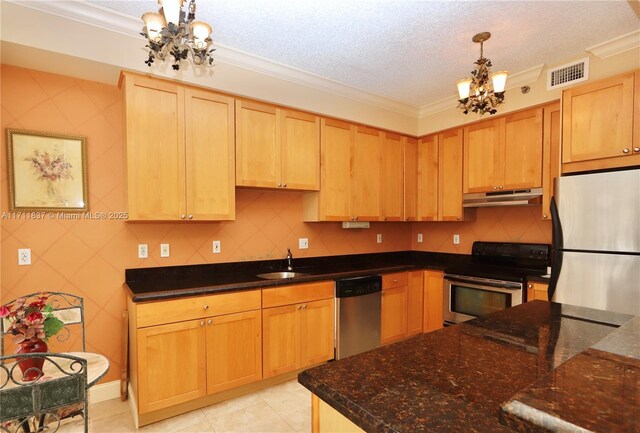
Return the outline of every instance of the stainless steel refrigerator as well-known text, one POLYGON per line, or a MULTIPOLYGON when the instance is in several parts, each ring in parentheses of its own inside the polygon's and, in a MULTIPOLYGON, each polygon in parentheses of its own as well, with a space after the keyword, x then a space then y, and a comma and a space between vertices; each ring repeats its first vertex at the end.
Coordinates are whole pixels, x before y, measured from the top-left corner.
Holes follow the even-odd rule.
POLYGON ((553 237, 552 268, 549 289, 549 299, 559 302, 598 309, 640 315, 640 169, 625 170, 557 177, 552 205, 553 237))

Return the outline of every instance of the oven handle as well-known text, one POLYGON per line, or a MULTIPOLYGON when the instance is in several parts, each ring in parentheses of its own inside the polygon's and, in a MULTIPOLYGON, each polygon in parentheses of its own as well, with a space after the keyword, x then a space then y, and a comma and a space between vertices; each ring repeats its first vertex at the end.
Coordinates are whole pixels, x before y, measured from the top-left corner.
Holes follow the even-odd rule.
POLYGON ((465 276, 450 274, 445 274, 444 278, 450 281, 454 281, 464 283, 478 283, 483 284, 487 286, 501 288, 516 290, 522 290, 524 286, 520 283, 512 282, 476 277, 465 276))

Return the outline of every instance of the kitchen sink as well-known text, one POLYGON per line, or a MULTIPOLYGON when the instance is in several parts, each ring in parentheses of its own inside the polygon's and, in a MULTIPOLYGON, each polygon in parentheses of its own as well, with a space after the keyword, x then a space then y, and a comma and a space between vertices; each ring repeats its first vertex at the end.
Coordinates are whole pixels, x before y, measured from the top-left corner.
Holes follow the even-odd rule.
POLYGON ((306 273, 286 271, 282 271, 280 272, 275 272, 258 274, 257 277, 265 279, 273 280, 284 279, 289 279, 311 275, 306 273))

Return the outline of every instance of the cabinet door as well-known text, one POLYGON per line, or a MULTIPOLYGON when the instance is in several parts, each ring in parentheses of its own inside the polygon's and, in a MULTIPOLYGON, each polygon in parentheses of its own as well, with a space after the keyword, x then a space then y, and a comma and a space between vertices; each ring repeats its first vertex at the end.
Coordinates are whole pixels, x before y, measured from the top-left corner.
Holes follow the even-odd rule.
POLYGON ((280 141, 281 163, 281 177, 280 181, 283 188, 302 190, 319 190, 320 186, 320 118, 314 115, 292 110, 279 110, 280 141))
POLYGON ((493 191, 502 185, 503 163, 504 159, 501 150, 501 137, 500 118, 481 122, 464 128, 464 159, 465 163, 464 184, 464 193, 493 191))
POLYGON ((210 394, 218 392, 262 379, 262 352, 261 348, 262 340, 261 310, 245 312, 214 317, 207 320, 206 335, 207 359, 207 393, 210 394))
POLYGON ((439 157, 438 220, 443 221, 461 221, 464 215, 463 210, 462 185, 463 169, 463 145, 462 140, 463 136, 461 128, 443 133, 439 135, 439 157))
POLYGON ((417 206, 418 194, 418 147, 417 140, 412 138, 406 138, 404 141, 404 221, 417 221, 418 210, 417 206))
POLYGON ((381 209, 381 216, 384 221, 403 221, 403 144, 401 136, 393 133, 385 133, 381 141, 381 155, 380 159, 381 169, 381 175, 379 179, 380 185, 381 209))
POLYGON ((286 306, 262 309, 264 345, 263 348, 263 377, 266 378, 296 370, 300 359, 300 337, 298 312, 300 305, 288 305, 286 306))
POLYGON ((442 328, 444 321, 443 315, 444 311, 444 301, 443 296, 444 290, 443 273, 439 271, 424 271, 424 304, 423 331, 428 332, 442 328))
POLYGON ((382 293, 381 318, 381 343, 386 344, 401 340, 407 336, 407 286, 393 287, 395 288, 384 289, 382 293))
POLYGON ((187 218, 195 220, 210 220, 235 219, 235 212, 234 145, 235 141, 234 122, 234 98, 205 91, 187 88, 185 92, 186 150, 186 188, 187 218))
POLYGON ((334 313, 335 311, 334 298, 304 303, 301 312, 300 334, 301 338, 300 344, 301 350, 300 362, 299 369, 324 362, 334 358, 334 328, 335 324, 334 313))
POLYGON ((353 188, 352 192, 353 208, 353 216, 361 221, 376 221, 380 219, 380 190, 379 186, 380 172, 380 131, 374 129, 359 126, 356 130, 355 141, 352 153, 352 160, 353 168, 352 174, 353 188))
POLYGON ((321 124, 321 186, 317 206, 320 220, 329 221, 347 221, 351 219, 351 150, 354 139, 354 126, 348 123, 327 119, 322 119, 321 124))
POLYGON ((540 300, 548 301, 548 285, 544 283, 531 282, 527 284, 527 301, 540 300))
POLYGON ((189 401, 206 395, 207 374, 206 368, 205 330, 204 321, 196 320, 192 321, 142 328, 137 331, 138 373, 138 385, 139 413, 143 414, 189 401))
POLYGON ((407 311, 407 335, 411 336, 422 332, 423 324, 423 271, 413 271, 408 273, 407 311))
POLYGON ((568 163, 614 157, 623 157, 632 154, 634 81, 634 73, 629 73, 572 88, 563 92, 563 163, 568 163), (626 148, 628 153, 623 153, 626 148))
POLYGON ((236 186, 277 188, 279 181, 280 154, 277 148, 278 137, 276 137, 276 108, 269 105, 237 100, 236 105, 236 186))
POLYGON ((543 189, 542 204, 542 218, 549 221, 551 215, 550 210, 550 200, 553 195, 554 179, 560 175, 560 149, 561 119, 560 104, 556 103, 543 108, 543 161, 542 184, 543 189))
POLYGON ((438 218, 438 179, 439 175, 438 154, 438 135, 432 135, 430 136, 421 138, 418 145, 418 220, 425 221, 436 221, 438 218))
POLYGON ((176 220, 186 213, 185 200, 184 89, 176 84, 126 74, 125 80, 126 163, 127 167, 127 198, 129 218, 133 220, 176 220))
POLYGON ((526 188, 538 188, 542 186, 543 138, 543 108, 524 111, 504 116, 505 139, 504 144, 504 183, 500 185, 506 190, 526 188))

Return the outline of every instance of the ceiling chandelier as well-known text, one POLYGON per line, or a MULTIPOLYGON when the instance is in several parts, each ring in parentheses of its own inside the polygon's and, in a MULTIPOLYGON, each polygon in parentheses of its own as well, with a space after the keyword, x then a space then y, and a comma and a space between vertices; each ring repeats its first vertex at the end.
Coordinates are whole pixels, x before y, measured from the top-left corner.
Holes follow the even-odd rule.
POLYGON ((473 42, 480 43, 480 58, 475 62, 476 68, 471 72, 472 77, 457 81, 459 97, 459 106, 466 115, 470 111, 484 115, 485 113, 494 114, 497 112, 496 107, 504 101, 504 95, 506 80, 508 75, 508 71, 501 71, 491 74, 490 68, 492 67, 491 61, 483 56, 483 43, 491 37, 491 33, 487 32, 483 32, 475 35, 472 39, 473 42))
POLYGON ((149 67, 156 59, 164 61, 172 55, 173 59, 172 69, 179 70, 181 61, 190 57, 195 65, 210 65, 214 62, 211 53, 216 49, 210 49, 211 41, 210 36, 212 29, 210 25, 202 21, 195 21, 196 4, 194 0, 190 0, 186 13, 182 8, 184 0, 157 0, 161 8, 158 12, 148 12, 142 15, 142 19, 145 25, 141 34, 148 39, 149 57, 145 62, 149 67))

